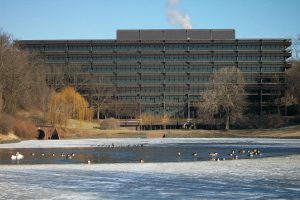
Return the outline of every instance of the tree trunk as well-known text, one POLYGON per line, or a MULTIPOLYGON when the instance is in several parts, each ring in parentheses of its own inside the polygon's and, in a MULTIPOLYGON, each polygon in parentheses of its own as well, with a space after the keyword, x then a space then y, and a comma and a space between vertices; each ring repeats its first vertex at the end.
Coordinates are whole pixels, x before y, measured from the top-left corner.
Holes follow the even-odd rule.
POLYGON ((97 106, 97 119, 99 122, 100 118, 100 109, 98 104, 97 106))
POLYGON ((284 117, 284 121, 286 124, 288 120, 287 119, 287 105, 285 103, 285 110, 284 117))
POLYGON ((226 122, 225 129, 226 131, 229 130, 229 126, 230 118, 228 114, 226 116, 226 122))

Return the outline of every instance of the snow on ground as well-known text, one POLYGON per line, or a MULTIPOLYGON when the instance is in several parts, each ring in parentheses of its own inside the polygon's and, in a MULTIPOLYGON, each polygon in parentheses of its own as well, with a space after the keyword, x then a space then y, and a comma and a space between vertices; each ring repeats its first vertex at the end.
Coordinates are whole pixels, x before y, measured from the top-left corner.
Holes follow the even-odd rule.
POLYGON ((245 143, 243 144, 251 143, 264 144, 264 145, 268 144, 272 144, 273 147, 275 143, 276 144, 281 145, 286 145, 298 147, 300 146, 300 139, 273 139, 265 138, 267 139, 257 138, 159 138, 155 139, 133 138, 111 138, 107 139, 80 139, 58 140, 28 140, 22 141, 18 143, 0 144, 0 148, 52 148, 75 147, 89 147, 101 145, 109 145, 113 144, 117 146, 123 146, 139 144, 161 144, 184 143, 212 143, 210 144, 217 143, 227 144, 234 143, 245 143))
POLYGON ((120 164, 80 164, 76 165, 72 164, 64 165, 15 165, 11 166, 5 165, 0 166, 0 199, 175 199, 275 199, 298 199, 300 195, 300 155, 294 155, 294 156, 238 160, 215 162, 210 161, 194 162, 170 163, 142 163, 120 164))

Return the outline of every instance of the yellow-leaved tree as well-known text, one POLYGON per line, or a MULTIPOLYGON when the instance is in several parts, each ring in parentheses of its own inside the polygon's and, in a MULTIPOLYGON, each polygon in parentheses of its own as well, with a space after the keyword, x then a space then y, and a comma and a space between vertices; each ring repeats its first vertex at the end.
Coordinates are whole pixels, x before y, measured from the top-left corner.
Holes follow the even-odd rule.
POLYGON ((57 93, 55 92, 52 93, 50 99, 48 114, 49 123, 62 125, 64 124, 66 125, 68 119, 88 120, 92 120, 93 115, 93 111, 90 107, 88 102, 77 92, 71 87, 67 87, 62 90, 62 91, 57 93))

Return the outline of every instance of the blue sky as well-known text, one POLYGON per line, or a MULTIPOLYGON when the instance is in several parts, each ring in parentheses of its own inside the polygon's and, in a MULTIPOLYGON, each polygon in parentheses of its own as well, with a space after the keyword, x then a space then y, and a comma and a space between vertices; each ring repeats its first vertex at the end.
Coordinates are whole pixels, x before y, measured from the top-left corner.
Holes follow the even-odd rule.
MULTIPOLYGON (((116 29, 162 29, 183 28, 178 25, 171 25, 168 21, 166 16, 167 8, 167 0, 0 0, 0 27, 3 31, 11 33, 17 39, 114 39, 116 34, 116 29)), ((237 38, 285 38, 294 37, 300 33, 300 0, 180 0, 177 9, 183 15, 188 15, 193 28, 199 29, 222 28, 235 28, 237 38)))

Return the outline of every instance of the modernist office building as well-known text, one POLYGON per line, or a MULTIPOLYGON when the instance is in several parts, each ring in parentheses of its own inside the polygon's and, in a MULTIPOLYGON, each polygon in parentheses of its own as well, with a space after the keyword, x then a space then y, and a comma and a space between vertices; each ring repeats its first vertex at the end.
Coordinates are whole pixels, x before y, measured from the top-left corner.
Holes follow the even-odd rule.
MULTIPOLYGON (((166 113, 172 116, 187 117, 194 117, 197 103, 201 100, 201 95, 207 88, 211 74, 222 67, 236 66, 243 72, 246 83, 246 92, 251 103, 252 111, 257 113, 266 112, 271 112, 275 101, 285 90, 284 82, 286 69, 290 67, 286 60, 291 55, 288 48, 291 44, 290 39, 235 39, 235 30, 231 29, 220 30, 216 29, 208 30, 200 29, 178 30, 118 30, 116 40, 22 40, 17 42, 24 48, 40 52, 44 60, 50 67, 47 73, 48 84, 58 88, 62 86, 58 80, 62 73, 68 73, 67 80, 70 84, 82 85, 78 90, 92 101, 105 94, 94 88, 104 81, 111 91, 110 98, 106 98, 106 103, 112 103, 116 106, 121 105, 124 109, 124 105, 137 105, 142 113, 149 112, 156 114, 166 113)), ((127 115, 120 112, 118 116, 127 115)))

